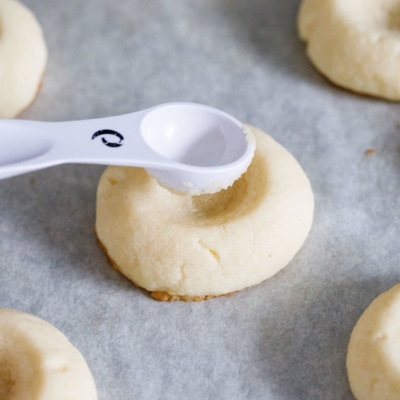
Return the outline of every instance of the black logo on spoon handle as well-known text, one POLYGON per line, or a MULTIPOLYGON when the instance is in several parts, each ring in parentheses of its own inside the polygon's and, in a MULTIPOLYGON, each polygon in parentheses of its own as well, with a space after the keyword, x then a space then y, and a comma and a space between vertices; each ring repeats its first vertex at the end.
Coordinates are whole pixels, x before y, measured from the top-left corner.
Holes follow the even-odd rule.
POLYGON ((94 133, 92 137, 92 140, 99 136, 106 135, 112 135, 120 140, 118 142, 110 141, 103 137, 101 138, 103 143, 107 146, 109 147, 113 147, 114 148, 122 146, 123 144, 124 136, 119 133, 113 130, 107 129, 103 129, 105 130, 100 130, 94 133))

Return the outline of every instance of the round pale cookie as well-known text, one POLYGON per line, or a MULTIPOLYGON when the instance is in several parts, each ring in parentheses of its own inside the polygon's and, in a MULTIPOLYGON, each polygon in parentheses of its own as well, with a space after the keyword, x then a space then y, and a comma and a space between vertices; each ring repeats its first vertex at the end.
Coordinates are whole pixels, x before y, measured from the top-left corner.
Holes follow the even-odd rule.
POLYGON ((347 370, 351 389, 355 397, 359 400, 400 400, 400 283, 393 288, 377 297, 366 310, 357 323, 351 335, 347 356, 347 370))
POLYGON ((318 70, 334 83, 338 85, 356 92, 394 100, 400 100, 400 81, 399 77, 400 63, 400 5, 399 0, 303 0, 300 8, 298 25, 301 38, 307 42, 307 52, 309 57, 318 70))
POLYGON ((47 60, 47 50, 41 27, 32 12, 26 7, 16 0, 0 0, 0 118, 13 118, 27 107, 34 99, 39 91, 47 60))
POLYGON ((176 194, 161 186, 141 168, 108 167, 101 178, 98 188, 96 229, 99 240, 115 268, 124 274, 137 285, 151 292, 154 298, 165 301, 177 300, 196 301, 230 293, 261 282, 270 277, 286 266, 303 244, 311 227, 313 215, 313 196, 310 184, 303 170, 291 154, 269 136, 257 129, 247 126, 256 139, 256 150, 254 158, 248 170, 229 188, 213 194, 194 196, 176 194))
POLYGON ((80 353, 68 340, 63 334, 50 324, 39 318, 29 314, 9 309, 0 308, 0 400, 97 400, 97 395, 95 385, 90 371, 84 359, 80 353))

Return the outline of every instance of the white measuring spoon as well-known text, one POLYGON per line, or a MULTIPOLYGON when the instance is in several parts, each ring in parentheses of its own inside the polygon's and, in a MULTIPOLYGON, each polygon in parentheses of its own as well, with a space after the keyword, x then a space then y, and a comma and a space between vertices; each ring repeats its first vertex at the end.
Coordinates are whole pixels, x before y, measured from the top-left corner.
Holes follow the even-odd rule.
POLYGON ((219 110, 204 105, 189 103, 168 103, 125 115, 97 119, 62 122, 42 122, 19 120, 0 120, 0 179, 64 163, 85 163, 143 167, 162 184, 176 191, 198 194, 215 192, 232 184, 248 167, 252 159, 255 148, 245 131, 243 125, 233 117, 219 110))

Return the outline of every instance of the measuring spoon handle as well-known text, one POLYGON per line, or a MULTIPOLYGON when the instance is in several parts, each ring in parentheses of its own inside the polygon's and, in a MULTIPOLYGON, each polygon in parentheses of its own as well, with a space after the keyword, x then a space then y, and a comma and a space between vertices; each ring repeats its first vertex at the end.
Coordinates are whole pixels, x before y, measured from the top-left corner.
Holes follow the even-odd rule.
POLYGON ((150 109, 118 116, 95 119, 61 122, 42 122, 22 120, 0 120, 0 178, 5 178, 64 163, 76 163, 132 166, 158 168, 167 168, 170 162, 152 149, 146 142, 140 132, 141 121, 150 109))

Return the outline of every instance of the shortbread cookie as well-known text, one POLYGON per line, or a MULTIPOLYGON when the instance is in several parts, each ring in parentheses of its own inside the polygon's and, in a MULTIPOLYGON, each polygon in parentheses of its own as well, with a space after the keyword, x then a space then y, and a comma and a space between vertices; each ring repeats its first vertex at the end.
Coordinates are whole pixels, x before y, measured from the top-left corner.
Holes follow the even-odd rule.
POLYGON ((97 212, 96 229, 99 240, 115 267, 137 285, 151 292, 159 300, 200 300, 231 293, 259 283, 270 277, 286 266, 303 244, 311 227, 313 215, 313 196, 309 182, 301 167, 289 152, 267 135, 255 128, 248 127, 256 138, 256 151, 252 163, 244 175, 229 188, 213 194, 195 196, 174 194, 160 185, 141 168, 108 167, 100 181, 97 194, 97 212))
POLYGON ((63 334, 50 324, 35 316, 9 309, 0 308, 0 400, 93 400, 97 399, 96 388, 90 371, 84 359, 80 353, 68 340, 63 334))
POLYGON ((302 0, 299 16, 299 30, 301 38, 307 42, 307 52, 309 57, 318 70, 334 83, 338 85, 356 92, 394 100, 400 100, 400 81, 399 77, 400 63, 400 4, 398 0, 302 0))
POLYGON ((352 333, 348 349, 347 360, 347 370, 351 389, 355 397, 359 400, 400 400, 400 283, 375 299, 363 314, 357 323, 352 333))
POLYGON ((0 118, 13 118, 27 107, 34 99, 39 91, 47 60, 47 50, 41 27, 32 12, 26 7, 16 0, 0 0, 0 118))

